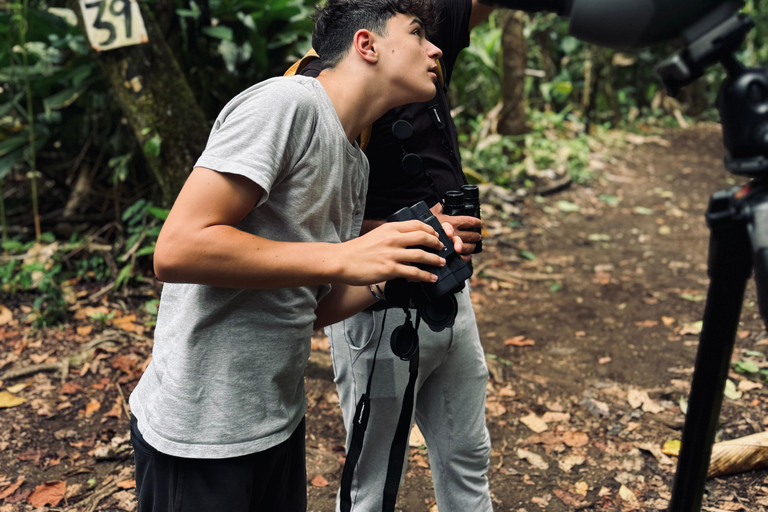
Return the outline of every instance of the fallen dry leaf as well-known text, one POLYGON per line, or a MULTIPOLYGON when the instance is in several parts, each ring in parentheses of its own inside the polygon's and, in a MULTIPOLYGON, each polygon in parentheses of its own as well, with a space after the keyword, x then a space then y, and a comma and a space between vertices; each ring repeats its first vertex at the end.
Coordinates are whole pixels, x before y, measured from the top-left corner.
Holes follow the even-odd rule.
POLYGON ((37 486, 32 494, 28 497, 26 501, 35 507, 42 507, 46 505, 53 507, 57 506, 60 501, 64 498, 66 491, 66 483, 63 481, 52 481, 37 486))
POLYGON ((545 412, 541 418, 544 421, 548 423, 552 423, 569 422, 571 419, 571 415, 568 413, 547 411, 549 412, 545 412))
POLYGON ((310 484, 315 487, 325 487, 329 485, 328 481, 327 480, 324 476, 320 475, 317 475, 310 480, 310 484))
POLYGON ((122 397, 118 396, 116 399, 114 404, 111 410, 104 414, 103 417, 109 417, 120 418, 122 414, 123 410, 122 403, 122 397))
POLYGON ((501 416, 506 413, 506 408, 498 402, 491 401, 487 401, 486 406, 486 410, 488 415, 494 417, 501 416))
POLYGON ((29 354, 29 357, 31 361, 35 364, 40 364, 47 360, 50 355, 50 353, 45 353, 43 354, 29 354))
POLYGON ((93 329, 93 325, 87 325, 83 326, 80 326, 76 328, 76 330, 77 334, 83 336, 87 336, 91 333, 93 329))
POLYGON ((524 335, 516 336, 504 341, 504 345, 509 346, 516 346, 518 347, 531 346, 535 345, 535 341, 531 339, 526 338, 524 335))
POLYGON ((680 451, 681 441, 677 440, 667 440, 663 445, 661 449, 662 453, 673 456, 678 456, 680 451))
POLYGON ((90 418, 94 413, 100 409, 101 403, 95 400, 93 400, 87 404, 85 409, 80 411, 86 418, 90 418))
POLYGON ((589 485, 586 481, 582 480, 580 481, 575 483, 574 485, 574 489, 576 493, 582 496, 586 497, 589 489, 589 485))
POLYGON ((416 454, 413 456, 413 460, 417 466, 424 468, 429 468, 429 464, 427 458, 424 456, 420 454, 416 454))
POLYGON ((11 310, 4 305, 0 305, 0 325, 4 325, 10 323, 13 319, 13 314, 11 310))
POLYGON ((520 422, 527 426, 528 428, 537 433, 541 433, 546 431, 550 428, 545 421, 534 414, 533 412, 528 415, 520 418, 520 422))
POLYGON ((599 364, 603 365, 604 364, 610 363, 612 360, 613 359, 609 356, 605 356, 607 357, 603 357, 599 358, 598 363, 599 364))
POLYGON ((63 395, 72 395, 77 393, 82 390, 81 386, 73 382, 66 382, 62 387, 60 393, 63 395))
POLYGON ((586 461, 585 457, 578 455, 571 454, 559 460, 558 463, 559 468, 566 473, 569 473, 574 466, 578 466, 584 464, 586 461))
POLYGON ((549 464, 539 455, 527 450, 522 449, 518 449, 517 454, 518 458, 523 459, 527 461, 532 465, 538 469, 542 470, 546 470, 549 468, 549 464))
POLYGON ((136 332, 136 324, 134 323, 136 319, 136 315, 127 315, 123 317, 112 319, 112 325, 117 328, 129 332, 136 332))
POLYGON ((27 383, 20 383, 15 385, 6 387, 6 390, 11 393, 14 394, 18 393, 30 385, 27 383))
POLYGON ((115 483, 117 487, 123 489, 131 489, 136 487, 136 483, 135 479, 130 479, 132 480, 127 480, 115 483))
POLYGON ((654 320, 644 320, 646 321, 635 322, 635 326, 646 328, 658 326, 659 322, 654 320))
POLYGON ((26 399, 22 397, 19 397, 7 391, 0 391, 0 408, 6 408, 15 407, 22 404, 26 402, 26 399))
POLYGON ((622 500, 630 504, 634 504, 639 503, 635 495, 629 488, 622 484, 619 490, 619 495, 622 500))
POLYGON ((662 316, 661 318, 662 322, 665 326, 670 326, 674 324, 675 322, 675 318, 671 317, 662 316))
POLYGON ((567 446, 572 447, 581 447, 587 445, 589 442, 589 437, 587 433, 579 431, 568 431, 563 434, 563 441, 567 446))
POLYGON ((409 437, 409 446, 416 448, 423 446, 426 444, 424 437, 417 425, 414 424, 411 430, 409 437))
POLYGON ((751 391, 755 389, 760 389, 764 386, 761 383, 748 380, 741 380, 738 385, 737 388, 738 391, 746 392, 751 391))
POLYGON ((578 507, 587 503, 584 497, 580 495, 575 495, 563 489, 555 489, 551 492, 559 499, 568 507, 578 507))
POLYGON ((135 357, 124 355, 112 358, 111 362, 111 366, 114 368, 119 369, 123 372, 130 375, 133 371, 133 369, 139 360, 135 357))
POLYGON ((22 476, 17 479, 17 481, 11 484, 0 492, 0 501, 6 498, 12 494, 22 485, 26 478, 22 476))

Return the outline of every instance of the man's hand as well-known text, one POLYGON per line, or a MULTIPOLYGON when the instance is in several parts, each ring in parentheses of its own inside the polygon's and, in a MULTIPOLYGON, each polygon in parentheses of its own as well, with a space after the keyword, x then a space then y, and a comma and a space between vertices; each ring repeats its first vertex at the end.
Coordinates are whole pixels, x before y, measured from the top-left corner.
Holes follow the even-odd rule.
POLYGON ((469 216, 453 216, 443 215, 443 211, 442 204, 438 202, 431 209, 432 213, 443 225, 448 224, 452 226, 454 233, 449 235, 461 239, 461 248, 456 250, 467 263, 471 260, 471 255, 474 250, 477 243, 482 240, 482 235, 474 230, 478 230, 482 228, 482 220, 469 216))
POLYGON ((415 247, 422 246, 438 251, 443 247, 434 229, 430 226, 418 220, 386 223, 360 237, 341 244, 340 261, 342 271, 338 278, 340 282, 352 285, 365 285, 402 277, 412 281, 435 282, 438 277, 434 274, 420 269, 412 264, 421 264, 439 267, 445 266, 445 260, 437 255, 415 247))

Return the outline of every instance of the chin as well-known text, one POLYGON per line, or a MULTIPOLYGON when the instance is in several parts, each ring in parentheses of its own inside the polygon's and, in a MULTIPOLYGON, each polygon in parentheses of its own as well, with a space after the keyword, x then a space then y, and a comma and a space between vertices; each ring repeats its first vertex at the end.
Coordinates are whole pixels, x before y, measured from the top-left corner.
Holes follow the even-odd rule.
POLYGON ((435 87, 433 83, 430 89, 424 91, 422 95, 421 99, 417 100, 417 102, 426 102, 432 100, 435 96, 437 92, 435 87))

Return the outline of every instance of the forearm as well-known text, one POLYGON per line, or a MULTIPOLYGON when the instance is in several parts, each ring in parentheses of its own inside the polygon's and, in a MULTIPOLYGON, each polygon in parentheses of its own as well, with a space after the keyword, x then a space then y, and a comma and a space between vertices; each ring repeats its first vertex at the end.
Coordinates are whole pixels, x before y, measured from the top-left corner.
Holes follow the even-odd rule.
POLYGON ((226 287, 262 289, 317 285, 331 282, 339 276, 342 271, 338 254, 342 244, 278 242, 255 236, 228 225, 213 225, 195 232, 176 235, 162 231, 155 250, 155 269, 158 279, 168 282, 194 283, 226 287))
POLYGON ((318 329, 345 319, 365 309, 378 301, 372 294, 368 286, 355 286, 340 284, 334 284, 331 292, 320 301, 316 310, 316 317, 314 328, 318 329))

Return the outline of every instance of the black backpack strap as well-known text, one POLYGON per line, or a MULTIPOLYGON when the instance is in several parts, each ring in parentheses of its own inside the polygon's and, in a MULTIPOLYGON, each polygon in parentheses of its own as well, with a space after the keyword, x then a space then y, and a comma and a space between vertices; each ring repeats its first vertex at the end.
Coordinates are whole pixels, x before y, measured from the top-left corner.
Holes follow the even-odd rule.
POLYGON ((357 405, 353 422, 352 436, 343 469, 340 487, 340 508, 341 512, 350 512, 352 504, 351 499, 351 487, 354 476, 354 471, 357 465, 362 449, 364 437, 370 415, 370 398, 372 379, 375 368, 376 358, 384 330, 386 318, 386 308, 382 320, 382 327, 375 351, 367 384, 366 390, 362 395, 357 405))
MULTIPOLYGON (((416 353, 409 362, 409 380, 406 388, 398 422, 390 451, 382 505, 382 512, 394 512, 396 501, 402 475, 403 463, 407 450, 412 416, 414 408, 415 386, 418 375, 420 352, 417 348, 416 353)), ((416 330, 420 322, 420 317, 417 313, 416 330)))

